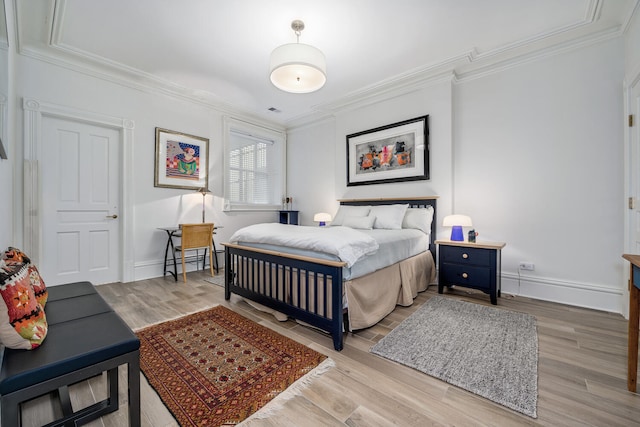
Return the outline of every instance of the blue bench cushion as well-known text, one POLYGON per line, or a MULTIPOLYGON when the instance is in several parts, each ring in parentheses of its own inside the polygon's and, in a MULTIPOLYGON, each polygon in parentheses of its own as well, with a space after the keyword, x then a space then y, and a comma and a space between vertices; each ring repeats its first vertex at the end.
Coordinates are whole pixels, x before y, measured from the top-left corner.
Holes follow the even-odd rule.
POLYGON ((91 316, 112 311, 112 309, 98 293, 84 295, 63 299, 49 300, 45 311, 49 327, 56 324, 91 316))
POLYGON ((114 311, 110 311, 95 315, 50 325, 47 340, 35 351, 31 351, 27 354, 22 350, 5 349, 4 358, 0 375, 0 396, 66 374, 139 349, 140 345, 139 339, 114 311))
POLYGON ((50 286, 48 289, 48 301, 54 301, 78 296, 85 295, 93 294, 97 294, 97 292, 93 285, 90 282, 85 281, 81 282, 72 283, 58 286, 50 286))

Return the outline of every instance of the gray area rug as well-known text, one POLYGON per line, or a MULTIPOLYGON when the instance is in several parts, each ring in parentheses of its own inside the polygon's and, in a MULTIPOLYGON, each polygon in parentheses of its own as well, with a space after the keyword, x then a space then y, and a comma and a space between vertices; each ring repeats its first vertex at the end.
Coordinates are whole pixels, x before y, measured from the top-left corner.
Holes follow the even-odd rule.
POLYGON ((408 366, 534 418, 537 418, 537 382, 538 344, 536 318, 530 315, 438 296, 434 296, 369 350, 373 353, 408 366))

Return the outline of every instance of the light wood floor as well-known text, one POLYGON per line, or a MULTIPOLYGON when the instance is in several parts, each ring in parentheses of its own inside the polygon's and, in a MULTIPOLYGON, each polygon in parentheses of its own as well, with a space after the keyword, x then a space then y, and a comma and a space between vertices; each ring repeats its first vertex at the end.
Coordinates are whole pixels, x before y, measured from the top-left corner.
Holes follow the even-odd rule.
MULTIPOLYGON (((437 292, 436 286, 419 295, 412 307, 399 307, 376 326, 346 336, 344 351, 334 352, 330 337, 290 321, 281 323, 234 297, 230 302, 225 301, 223 288, 207 282, 208 273, 194 272, 188 274, 188 283, 175 282, 171 277, 98 286, 98 290, 127 323, 134 329, 221 304, 329 356, 336 366, 315 379, 295 397, 289 400, 266 419, 249 419, 247 426, 437 426, 509 426, 532 425, 561 426, 625 426, 640 425, 640 396, 626 390, 626 346, 627 322, 619 315, 506 295, 499 299, 498 307, 529 313, 537 318, 539 343, 538 418, 532 419, 436 379, 369 353, 369 348, 437 292)), ((142 377, 142 425, 157 427, 178 425, 142 377)), ((48 396, 26 403, 23 408, 23 424, 27 426, 41 425, 52 420, 59 410, 48 396)), ((105 396, 103 376, 71 387, 72 403, 85 406, 105 396)), ((127 426, 126 393, 120 392, 121 410, 90 424, 94 426, 127 426)), ((458 287, 447 296, 490 306, 488 295, 458 287)), ((126 375, 121 370, 121 388, 126 384, 126 375)))

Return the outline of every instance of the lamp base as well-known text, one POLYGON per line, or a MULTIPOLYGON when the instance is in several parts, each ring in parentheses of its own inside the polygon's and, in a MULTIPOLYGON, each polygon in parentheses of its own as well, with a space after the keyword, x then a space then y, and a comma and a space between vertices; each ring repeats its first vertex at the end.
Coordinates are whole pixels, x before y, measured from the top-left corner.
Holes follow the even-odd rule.
POLYGON ((320 223, 319 221, 319 226, 321 227, 326 225, 326 222, 322 221, 320 223))
POLYGON ((462 226, 453 226, 452 229, 450 240, 453 241, 464 241, 463 231, 462 230, 462 226))

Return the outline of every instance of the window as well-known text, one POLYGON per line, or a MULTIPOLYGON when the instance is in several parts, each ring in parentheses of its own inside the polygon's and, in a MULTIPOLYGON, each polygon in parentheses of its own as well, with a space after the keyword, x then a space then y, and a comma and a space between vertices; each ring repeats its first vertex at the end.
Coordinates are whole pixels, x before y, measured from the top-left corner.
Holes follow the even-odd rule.
POLYGON ((241 210, 276 210, 281 208, 284 191, 285 173, 285 138, 284 133, 264 128, 229 118, 225 118, 225 202, 224 211, 241 210))

